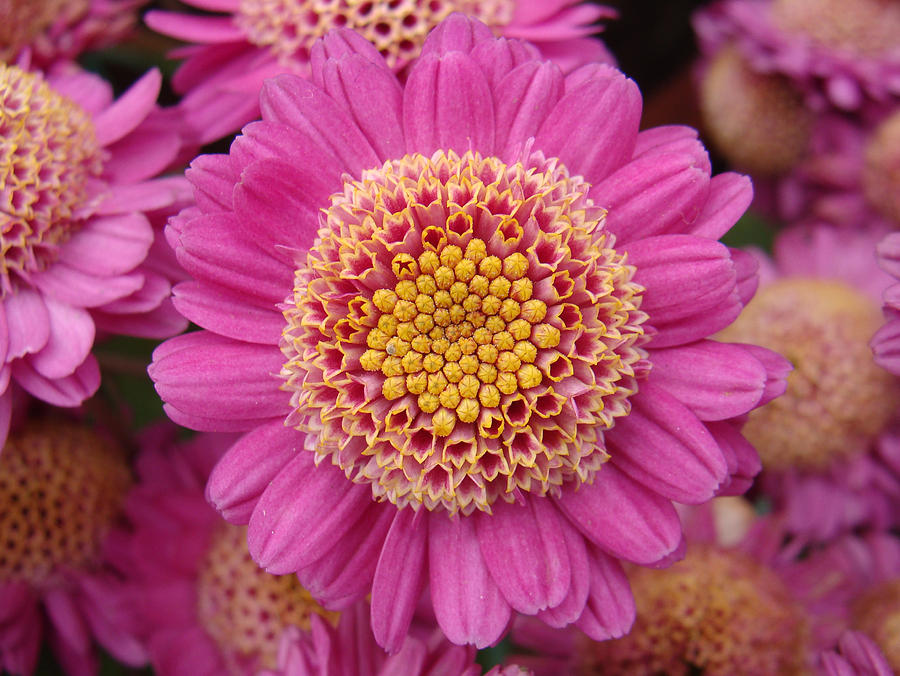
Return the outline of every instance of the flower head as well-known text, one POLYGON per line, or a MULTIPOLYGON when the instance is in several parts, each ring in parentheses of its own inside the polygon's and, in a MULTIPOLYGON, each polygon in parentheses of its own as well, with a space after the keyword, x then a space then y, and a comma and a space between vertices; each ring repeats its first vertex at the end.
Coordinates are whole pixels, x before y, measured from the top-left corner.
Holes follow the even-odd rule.
POLYGON ((4 546, 0 558, 0 596, 4 601, 0 621, 0 665, 14 673, 31 673, 38 656, 44 624, 40 608, 45 608, 55 651, 62 664, 74 672, 92 668, 95 662, 90 643, 94 636, 106 649, 127 663, 139 666, 145 658, 137 643, 118 625, 122 620, 121 595, 102 552, 106 538, 119 519, 122 502, 131 482, 127 461, 121 450, 88 428, 61 420, 31 421, 8 438, 0 456, 0 529, 4 534, 4 546))
MULTIPOLYGON (((215 4, 229 15, 190 15, 161 11, 149 11, 145 19, 153 29, 197 45, 173 81, 175 88, 186 95, 181 107, 186 110, 199 145, 229 134, 259 115, 257 96, 264 79, 286 71, 308 76, 313 44, 333 28, 350 28, 374 45, 392 71, 400 72, 418 56, 429 32, 453 12, 460 12, 486 23, 497 35, 533 40, 540 51, 566 70, 595 61, 614 63, 614 59, 600 41, 587 37, 599 30, 593 23, 598 19, 616 17, 615 10, 573 0, 352 0, 345 2, 314 0, 229 0, 215 4)), ((184 0, 188 4, 205 10, 209 4, 196 0, 184 0)))
POLYGON ((173 335, 185 326, 168 301, 169 281, 152 251, 155 236, 152 221, 185 204, 183 179, 151 179, 172 161, 180 146, 175 133, 155 127, 154 110, 161 77, 155 72, 148 73, 114 104, 107 83, 70 65, 58 64, 47 76, 15 66, 0 65, 0 152, 4 158, 0 175, 0 224, 0 303, 2 307, 3 383, 0 399, 0 437, 5 437, 10 405, 8 383, 11 378, 34 396, 59 406, 75 406, 96 390, 100 376, 90 352, 97 327, 109 332, 158 337, 173 335))
POLYGON ((173 420, 198 428, 248 432, 216 465, 207 495, 228 520, 248 524, 249 551, 270 573, 292 573, 329 608, 342 608, 371 592, 373 630, 380 644, 397 651, 427 579, 438 622, 452 642, 488 645, 502 637, 513 609, 561 626, 575 622, 596 638, 622 633, 632 619, 618 557, 649 565, 680 556, 680 526, 671 501, 702 502, 718 492, 743 491, 758 467, 756 455, 739 434, 740 416, 780 392, 785 362, 765 349, 718 343, 706 337, 730 324, 754 289, 753 260, 716 242, 750 200, 749 183, 735 174, 710 179, 708 159, 693 130, 671 127, 637 133, 640 99, 634 84, 608 66, 591 65, 566 76, 523 44, 494 37, 484 24, 455 14, 433 31, 403 85, 372 46, 348 30, 330 34, 313 48, 311 80, 285 74, 268 82, 261 96, 262 121, 246 126, 227 156, 198 157, 190 171, 199 204, 171 221, 169 237, 194 280, 176 287, 176 306, 206 329, 165 343, 155 351, 151 374, 173 420))

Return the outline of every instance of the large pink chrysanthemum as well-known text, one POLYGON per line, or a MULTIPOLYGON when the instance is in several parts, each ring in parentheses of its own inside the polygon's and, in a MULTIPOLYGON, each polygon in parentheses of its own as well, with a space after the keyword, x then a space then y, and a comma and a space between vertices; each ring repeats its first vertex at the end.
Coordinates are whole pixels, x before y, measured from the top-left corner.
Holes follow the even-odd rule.
POLYGON ((671 501, 701 503, 720 491, 743 491, 758 468, 758 458, 731 421, 781 392, 785 361, 765 349, 714 342, 707 337, 729 325, 755 290, 755 263, 717 242, 752 199, 748 180, 733 173, 711 178, 708 157, 691 129, 670 126, 638 133, 641 99, 634 83, 609 66, 590 65, 565 76, 526 44, 495 38, 482 23, 455 14, 430 34, 403 87, 370 44, 351 31, 335 31, 313 49, 311 82, 288 74, 267 82, 261 97, 262 121, 247 126, 227 156, 203 156, 190 169, 199 205, 171 222, 169 233, 181 262, 196 280, 175 287, 175 307, 207 330, 168 341, 157 349, 150 371, 171 418, 197 429, 249 431, 220 462, 210 479, 207 496, 229 521, 248 523, 252 555, 272 573, 294 572, 325 605, 339 607, 371 592, 373 630, 382 646, 399 649, 420 593, 429 582, 437 621, 452 642, 489 645, 503 635, 512 610, 539 616, 556 627, 575 622, 598 639, 622 633, 631 622, 628 588, 617 559, 657 565, 680 555, 681 527, 671 501))
POLYGON ((170 164, 181 146, 177 133, 156 121, 155 104, 161 81, 159 73, 152 70, 115 102, 108 83, 71 65, 59 64, 46 76, 14 66, 0 65, 0 152, 4 159, 0 180, 2 247, 0 282, 0 438, 4 438, 9 420, 11 379, 36 397, 58 406, 76 406, 95 391, 99 383, 99 372, 91 351, 97 330, 161 338, 180 332, 186 325, 170 305, 170 284, 163 256, 155 252, 153 224, 185 203, 186 184, 183 178, 153 178, 170 164))
POLYGON ((189 112, 198 144, 206 143, 234 131, 259 116, 258 95, 263 79, 286 71, 308 76, 312 44, 333 28, 355 29, 373 44, 396 73, 418 56, 428 32, 453 11, 469 14, 488 24, 498 35, 534 41, 544 58, 552 59, 566 71, 588 62, 615 62, 601 41, 587 37, 601 29, 593 23, 599 19, 617 16, 615 10, 575 0, 339 0, 183 0, 193 7, 227 13, 213 16, 157 11, 147 13, 145 20, 153 29, 193 44, 174 53, 187 59, 172 81, 176 90, 186 95, 180 106, 189 112))
POLYGON ((764 470, 759 480, 764 490, 787 515, 789 531, 816 539, 830 539, 840 532, 866 525, 887 528, 897 523, 900 494, 900 440, 896 428, 900 382, 873 361, 868 341, 881 324, 880 297, 891 278, 877 269, 875 247, 884 232, 880 229, 849 230, 825 225, 800 225, 785 231, 776 239, 774 260, 763 259, 761 289, 738 320, 722 334, 723 338, 760 344, 784 354, 793 364, 785 395, 750 414, 744 433, 760 453, 764 470))
POLYGON ((29 51, 34 64, 45 67, 60 59, 75 59, 83 52, 108 46, 125 38, 137 23, 137 9, 148 0, 0 0, 0 17, 4 18, 0 30, 0 61, 13 62, 25 50, 29 51))
POLYGON ((92 643, 95 639, 104 649, 126 664, 139 667, 147 658, 134 636, 126 630, 128 616, 123 587, 104 556, 105 540, 119 518, 121 504, 131 482, 127 459, 123 451, 89 429, 60 419, 32 420, 10 436, 0 454, 0 531, 3 535, 3 546, 0 552, 0 670, 23 676, 32 674, 45 633, 65 673, 77 676, 96 674, 97 662, 92 643))
POLYGON ((892 0, 722 0, 702 9, 695 17, 694 23, 702 51, 711 55, 727 44, 733 44, 754 71, 765 74, 776 73, 786 76, 806 94, 809 104, 816 110, 830 105, 842 110, 855 110, 869 101, 886 101, 900 93, 900 7, 892 0))

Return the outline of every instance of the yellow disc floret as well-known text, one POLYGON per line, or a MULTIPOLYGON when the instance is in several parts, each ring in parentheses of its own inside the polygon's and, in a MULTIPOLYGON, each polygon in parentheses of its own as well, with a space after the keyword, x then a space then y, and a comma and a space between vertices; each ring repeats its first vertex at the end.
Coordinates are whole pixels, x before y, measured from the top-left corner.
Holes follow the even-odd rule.
POLYGON ((329 456, 355 481, 371 482, 375 495, 398 504, 457 510, 489 509, 495 499, 513 500, 517 489, 553 495, 565 481, 586 482, 607 458, 602 432, 628 411, 628 397, 636 391, 635 364, 645 358, 639 287, 631 281, 634 270, 613 247, 613 236, 603 228, 605 213, 585 196, 589 186, 555 161, 533 156, 531 165, 504 163, 495 158, 437 152, 430 158, 414 154, 367 172, 333 196, 306 266, 297 271, 282 348, 287 359, 283 372, 295 411, 288 422, 314 436, 319 458, 329 456))
POLYGON ((515 4, 514 0, 241 0, 236 20, 252 43, 269 49, 282 60, 307 55, 314 42, 334 28, 348 28, 357 31, 376 47, 391 68, 398 69, 417 57, 428 33, 453 11, 476 17, 490 26, 502 26, 511 22, 515 4))
POLYGON ((311 614, 316 613, 336 624, 339 614, 322 608, 293 575, 276 576, 263 571, 251 558, 246 545, 246 528, 221 523, 212 534, 208 550, 201 564, 197 580, 197 616, 201 625, 217 644, 230 673, 243 674, 264 668, 273 669, 277 666, 277 655, 282 631, 290 625, 309 631, 311 614))
POLYGON ((14 289, 20 279, 47 266, 57 255, 57 245, 66 240, 79 225, 79 210, 85 202, 89 180, 101 172, 102 157, 90 116, 76 104, 53 90, 39 74, 26 72, 17 67, 0 64, 0 297, 14 289))
POLYGON ((67 422, 49 421, 42 424, 31 424, 9 437, 0 455, 0 532, 4 535, 0 550, 0 584, 18 581, 37 586, 53 585, 65 570, 88 568, 95 565, 105 536, 117 519, 121 503, 131 483, 127 460, 120 450, 87 428, 67 422))
POLYGON ((810 278, 785 278, 762 288, 733 325, 719 335, 723 339, 760 345, 781 353, 794 365, 788 377, 786 394, 751 413, 743 433, 757 448, 765 468, 773 470, 797 469, 819 471, 865 448, 869 440, 884 428, 900 404, 900 389, 896 378, 875 364, 868 342, 882 321, 879 305, 842 281, 810 278))

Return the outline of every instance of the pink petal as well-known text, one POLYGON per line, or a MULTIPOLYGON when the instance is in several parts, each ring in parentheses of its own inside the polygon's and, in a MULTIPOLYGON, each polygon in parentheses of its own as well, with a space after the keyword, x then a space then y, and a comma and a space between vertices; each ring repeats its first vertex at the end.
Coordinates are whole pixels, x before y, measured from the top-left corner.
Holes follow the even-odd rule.
POLYGON ((616 58, 600 40, 588 37, 555 41, 535 40, 540 50, 540 57, 544 60, 551 61, 559 67, 563 73, 568 73, 587 63, 596 63, 616 65, 616 58))
POLYGON ((75 602, 68 591, 61 588, 49 589, 43 594, 42 599, 44 607, 53 626, 63 641, 74 650, 81 653, 87 653, 91 647, 91 638, 88 633, 88 629, 75 602))
POLYGON ((558 68, 552 64, 529 61, 511 71, 496 88, 503 94, 495 100, 497 115, 497 133, 496 146, 503 149, 500 156, 509 161, 513 160, 521 150, 526 140, 534 136, 549 113, 562 94, 563 88, 563 78, 558 68))
POLYGON ((786 380, 793 368, 792 364, 786 358, 774 351, 755 345, 746 344, 741 346, 762 364, 766 371, 766 381, 763 393, 757 406, 762 406, 785 393, 787 385, 786 380))
POLYGON ((74 269, 100 277, 108 277, 129 273, 142 262, 146 257, 154 237, 152 228, 146 217, 139 213, 125 214, 92 218, 61 247, 59 260, 74 269))
POLYGON ((28 357, 14 361, 11 367, 12 376, 20 386, 34 396, 56 406, 69 407, 78 406, 86 399, 94 394, 99 387, 100 379, 99 368, 96 361, 92 355, 88 355, 84 362, 70 375, 64 378, 48 379, 38 373, 31 365, 28 357))
POLYGON ((641 97, 636 84, 613 69, 608 69, 606 77, 593 77, 571 91, 567 88, 566 93, 546 118, 535 139, 535 149, 543 151, 546 156, 559 157, 572 175, 581 174, 589 183, 597 183, 625 163, 632 156, 641 112, 641 97))
POLYGON ((506 98, 499 84, 512 70, 528 62, 537 62, 541 60, 540 52, 530 43, 500 38, 489 40, 483 40, 476 43, 470 53, 471 58, 478 64, 485 76, 495 96, 495 105, 506 98))
POLYGON ((9 294, 2 302, 7 321, 9 336, 8 359, 13 359, 38 351, 44 347, 49 339, 50 333, 49 316, 41 294, 29 288, 22 288, 13 294, 9 294))
POLYGON ((110 155, 104 165, 103 176, 109 178, 112 183, 132 183, 144 181, 160 174, 176 160, 182 143, 175 129, 162 130, 142 126, 124 138, 107 147, 110 155))
POLYGON ((875 361, 883 368, 894 374, 900 374, 900 319, 891 319, 874 334, 871 343, 875 361))
POLYGON ((736 277, 736 287, 741 303, 745 305, 750 302, 755 294, 760 282, 759 267, 759 259, 752 254, 746 251, 729 247, 729 250, 735 267, 736 277))
POLYGON ((6 381, 6 386, 2 388, 2 393, 0 393, 0 453, 2 453, 2 445, 4 445, 8 436, 10 428, 12 408, 12 392, 9 388, 8 383, 11 376, 9 367, 4 367, 0 373, 0 377, 6 381))
POLYGON ((726 172, 712 177, 709 184, 709 193, 706 203, 693 224, 690 232, 695 235, 717 240, 730 230, 737 221, 745 212, 753 198, 753 189, 749 177, 731 172, 726 172))
POLYGON ((504 27, 503 32, 506 36, 527 40, 537 41, 544 40, 562 40, 578 38, 597 32, 597 27, 590 25, 606 14, 603 8, 594 6, 590 4, 580 4, 562 10, 552 17, 537 24, 530 25, 520 24, 511 24, 504 27))
POLYGON ((151 211, 161 209, 174 203, 189 200, 192 193, 190 183, 183 177, 165 177, 131 185, 119 185, 111 186, 109 194, 102 201, 95 211, 95 215, 113 215, 138 211, 151 211))
POLYGON ((634 151, 633 159, 672 153, 684 154, 685 153, 693 155, 696 159, 699 166, 704 166, 705 173, 709 174, 711 170, 708 155, 699 140, 697 130, 691 127, 679 125, 664 125, 643 130, 638 134, 634 151), (705 157, 706 165, 700 164, 705 157))
POLYGON ((472 148, 486 154, 494 153, 494 108, 489 86, 481 70, 469 56, 453 51, 440 56, 433 54, 423 55, 412 67, 404 90, 403 122, 407 151, 429 155, 437 149, 454 150, 460 154, 472 148))
POLYGON ((293 572, 313 563, 327 553, 354 526, 355 521, 372 500, 370 487, 349 481, 341 470, 326 463, 314 467, 314 454, 309 450, 295 456, 272 480, 262 494, 250 518, 248 536, 248 545, 253 557, 270 572, 277 574, 293 572))
POLYGON ((246 40, 243 30, 234 24, 230 17, 195 16, 182 13, 155 10, 145 13, 144 20, 153 30, 190 43, 201 43, 212 44, 232 42, 242 42, 246 40))
POLYGON ((160 305, 152 310, 133 314, 108 313, 94 310, 91 314, 98 331, 144 338, 163 339, 183 332, 188 326, 188 321, 177 312, 169 299, 164 299, 160 305))
POLYGON ((50 298, 45 298, 50 333, 48 342, 42 349, 29 357, 30 366, 47 379, 57 379, 71 375, 86 359, 93 345, 95 334, 94 324, 89 314, 84 310, 63 305, 50 298))
POLYGON ((408 508, 398 510, 388 533, 378 561, 372 585, 371 600, 371 626, 377 642, 389 653, 395 653, 400 649, 409 630, 410 623, 425 582, 426 546, 429 519, 408 508))
POLYGON ((354 30, 346 28, 331 29, 324 37, 316 42, 310 51, 310 68, 313 82, 320 88, 324 88, 324 81, 322 75, 324 64, 329 60, 339 60, 344 57, 351 56, 361 56, 371 63, 385 70, 389 69, 383 57, 371 43, 354 30))
POLYGON ((148 371, 161 398, 181 411, 201 417, 226 420, 234 419, 241 420, 286 416, 290 409, 289 394, 280 390, 278 376, 284 359, 278 348, 236 341, 205 331, 200 331, 172 338, 156 348, 148 371))
POLYGON ((273 417, 224 419, 215 417, 198 416, 185 412, 170 404, 164 404, 163 409, 167 416, 174 422, 184 427, 198 431, 217 432, 237 432, 242 433, 273 421, 273 417))
POLYGON ((452 52, 470 53, 479 42, 493 39, 494 35, 488 27, 478 20, 460 13, 454 13, 449 16, 430 32, 422 48, 422 56, 432 53, 439 56, 452 52))
POLYGON ((651 381, 664 389, 684 404, 701 420, 721 420, 742 415, 756 406, 761 398, 767 379, 766 369, 751 353, 739 345, 704 340, 687 345, 653 351, 651 381))
POLYGON ((752 445, 741 435, 738 427, 726 421, 724 422, 711 422, 706 425, 711 434, 725 456, 729 461, 729 479, 727 483, 717 494, 722 495, 741 495, 750 487, 754 478, 762 469, 760 458, 752 445))
POLYGON ((588 558, 584 536, 576 530, 572 523, 566 518, 561 518, 558 523, 565 540, 571 568, 571 583, 567 595, 559 605, 539 612, 536 616, 551 627, 561 628, 578 620, 585 609, 585 604, 588 598, 591 577, 588 558))
POLYGON ((596 475, 593 484, 584 484, 577 491, 567 490, 556 502, 568 518, 593 542, 614 556, 643 565, 652 564, 676 549, 682 538, 680 521, 671 502, 630 478, 609 462, 596 475))
POLYGON ((108 108, 94 118, 94 126, 98 143, 102 146, 107 146, 123 138, 137 127, 144 120, 155 105, 162 82, 162 77, 158 69, 153 68, 138 80, 108 108))
POLYGON ((621 637, 629 631, 635 619, 636 613, 635 604, 627 578, 619 562, 593 546, 588 547, 590 567, 590 592, 585 610, 576 625, 591 638, 598 641, 621 637))
POLYGON ((274 305, 264 307, 248 302, 252 300, 216 284, 201 282, 183 282, 175 287, 173 302, 178 311, 189 320, 216 333, 237 340, 272 345, 278 344, 285 321, 283 315, 275 309, 274 305))
POLYGON ((227 211, 232 210, 232 193, 240 177, 240 172, 229 155, 201 155, 193 160, 185 175, 194 188, 194 194, 197 204, 204 212, 227 211))
POLYGON ((267 486, 277 475, 302 450, 303 434, 293 429, 285 427, 283 421, 278 420, 247 433, 229 449, 211 472, 206 485, 206 497, 210 504, 229 522, 239 524, 248 523, 254 507, 267 486))
POLYGON ((443 513, 430 514, 428 550, 429 554, 430 588, 435 615, 442 630, 451 642, 458 644, 472 643, 479 649, 495 644, 505 633, 511 614, 509 605, 487 569, 476 535, 474 517, 450 517, 443 513))
POLYGON ((720 449, 703 424, 683 405, 659 386, 649 382, 643 382, 638 394, 631 398, 632 408, 630 415, 618 419, 614 428, 606 434, 613 463, 632 477, 667 498, 689 504, 697 504, 713 497, 718 486, 727 477, 727 465, 720 449))
POLYGON ((511 607, 528 615, 560 604, 570 588, 571 568, 565 539, 561 531, 560 516, 554 504, 547 498, 526 499, 524 505, 513 505, 499 501, 493 505, 493 514, 476 514, 476 528, 482 554, 493 579, 511 607))
POLYGON ((135 292, 143 285, 144 278, 140 271, 111 277, 99 277, 83 272, 58 261, 53 265, 32 277, 33 284, 43 293, 45 298, 52 298, 75 307, 96 307, 106 304, 135 292))

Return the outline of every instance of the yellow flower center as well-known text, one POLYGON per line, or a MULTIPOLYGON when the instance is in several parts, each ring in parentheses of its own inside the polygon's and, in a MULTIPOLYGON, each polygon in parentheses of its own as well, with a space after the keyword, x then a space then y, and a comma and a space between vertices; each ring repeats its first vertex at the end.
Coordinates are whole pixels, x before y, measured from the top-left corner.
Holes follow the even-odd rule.
POLYGON ((88 181, 102 171, 102 156, 90 116, 76 104, 53 90, 39 74, 26 72, 17 67, 0 64, 0 297, 15 289, 21 280, 44 268, 56 258, 58 245, 66 240, 79 225, 79 210, 86 201, 88 181))
POLYGON ((51 585, 65 569, 87 568, 94 564, 104 537, 117 518, 121 502, 131 483, 129 467, 123 454, 89 429, 69 423, 55 421, 49 424, 33 424, 10 436, 0 455, 0 585, 12 581, 21 581, 37 586, 51 585))
POLYGON ((878 126, 867 143, 864 152, 864 162, 862 178, 862 187, 867 200, 881 213, 894 221, 896 227, 900 227, 900 112, 895 112, 878 126))
POLYGON ((634 271, 613 248, 613 236, 603 228, 605 213, 587 198, 588 185, 557 162, 535 154, 532 167, 467 152, 462 156, 440 151, 429 158, 413 154, 364 173, 360 181, 348 180, 324 213, 319 239, 296 274, 294 295, 288 302, 282 348, 287 360, 282 373, 295 410, 288 422, 313 436, 320 459, 329 456, 355 481, 371 483, 376 497, 416 508, 486 509, 499 497, 511 501, 518 490, 554 495, 565 481, 586 482, 607 458, 602 431, 628 412, 628 397, 636 391, 635 365, 645 359, 639 287, 631 281, 634 271))
POLYGON ((222 523, 214 531, 197 579, 197 610, 200 623, 219 647, 224 661, 230 673, 240 675, 262 668, 273 669, 277 667, 277 656, 281 635, 285 628, 293 625, 305 630, 310 630, 310 616, 315 613, 336 624, 340 613, 324 610, 293 575, 276 576, 265 572, 251 558, 246 545, 246 528, 222 523))
POLYGON ((704 545, 693 545, 684 560, 667 569, 632 568, 629 578, 636 603, 637 617, 631 632, 623 638, 595 643, 585 637, 579 644, 577 673, 584 676, 597 675, 665 674, 669 676, 684 676, 697 673, 721 676, 740 674, 794 675, 807 673, 808 620, 801 608, 792 601, 786 587, 774 573, 743 554, 704 545))
POLYGON ((812 41, 831 48, 844 50, 865 56, 875 57, 897 47, 900 30, 900 4, 894 0, 774 0, 771 9, 773 20, 777 26, 783 30, 808 36, 812 41))
POLYGON ((0 24, 0 61, 11 61, 22 48, 30 44, 36 37, 60 18, 72 20, 84 14, 88 9, 90 0, 0 0, 0 15, 4 19, 0 24))
POLYGON ((281 59, 286 60, 307 54, 316 40, 322 37, 331 29, 343 27, 357 31, 376 47, 392 69, 398 70, 417 57, 428 33, 453 11, 476 17, 490 26, 503 26, 510 22, 515 4, 514 0, 241 0, 236 20, 252 43, 269 49, 281 59))
POLYGON ((900 401, 897 379, 875 364, 868 343, 873 333, 882 323, 881 313, 875 302, 843 282, 823 279, 786 278, 762 288, 735 323, 719 335, 726 340, 756 344, 778 351, 793 363, 794 369, 789 375, 786 394, 751 413, 743 434, 755 445, 766 469, 824 470, 834 462, 863 450, 870 439, 881 431, 894 414, 900 401))
POLYGON ((900 579, 894 579, 875 586, 852 604, 852 621, 853 627, 865 633, 880 647, 894 672, 900 672, 900 579))
POLYGON ((749 68, 735 48, 726 47, 714 57, 701 82, 700 103, 705 125, 718 149, 737 167, 759 174, 779 174, 791 169, 807 150, 812 123, 812 114, 805 106, 801 95, 786 78, 776 75, 756 73, 749 68))

